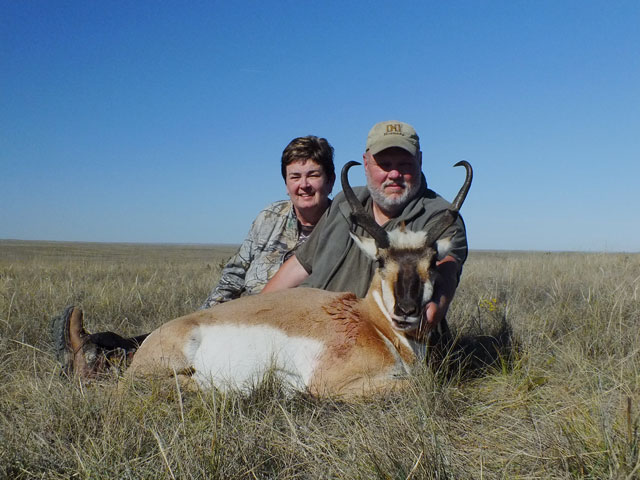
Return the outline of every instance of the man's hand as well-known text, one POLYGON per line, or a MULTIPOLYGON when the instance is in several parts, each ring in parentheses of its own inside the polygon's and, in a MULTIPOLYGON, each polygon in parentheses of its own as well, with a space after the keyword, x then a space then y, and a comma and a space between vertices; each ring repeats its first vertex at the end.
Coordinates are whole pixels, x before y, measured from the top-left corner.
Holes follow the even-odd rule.
POLYGON ((427 324, 423 328, 427 331, 437 326, 440 321, 444 318, 455 293, 457 282, 458 262, 451 256, 447 256, 435 264, 439 274, 434 290, 434 294, 431 301, 425 306, 425 316, 427 324))

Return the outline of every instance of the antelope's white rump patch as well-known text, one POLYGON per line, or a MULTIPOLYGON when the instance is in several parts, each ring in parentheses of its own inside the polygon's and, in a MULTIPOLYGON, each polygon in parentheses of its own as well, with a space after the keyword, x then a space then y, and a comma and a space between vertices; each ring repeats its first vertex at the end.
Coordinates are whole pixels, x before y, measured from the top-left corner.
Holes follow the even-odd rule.
POLYGON ((195 371, 193 378, 204 389, 215 387, 225 389, 231 388, 247 390, 259 383, 266 372, 272 369, 285 382, 297 390, 303 390, 308 386, 321 354, 324 349, 324 344, 317 340, 305 337, 294 337, 286 335, 283 331, 270 326, 258 325, 218 324, 220 325, 201 325, 191 337, 198 340, 186 344, 183 353, 195 371))

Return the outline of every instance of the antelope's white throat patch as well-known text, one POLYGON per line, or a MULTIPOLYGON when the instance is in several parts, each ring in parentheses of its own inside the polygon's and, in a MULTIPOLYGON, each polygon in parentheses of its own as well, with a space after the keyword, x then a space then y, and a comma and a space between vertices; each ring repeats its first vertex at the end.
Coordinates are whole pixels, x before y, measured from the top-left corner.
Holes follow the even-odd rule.
POLYGON ((432 300, 433 292, 434 294, 434 289, 432 283, 430 281, 423 283, 423 289, 424 287, 423 293, 422 304, 425 305, 430 301, 432 300))
MULTIPOLYGON (((385 305, 383 300, 378 291, 373 291, 372 293, 374 300, 378 306, 378 307, 390 324, 393 325, 393 320, 391 314, 385 305)), ((410 346, 406 337, 398 332, 395 328, 392 328, 392 331, 400 341, 402 341, 405 345, 410 346)))
POLYGON ((324 344, 317 340, 305 337, 293 337, 274 327, 262 325, 243 325, 222 324, 218 325, 202 325, 195 329, 183 352, 195 371, 193 378, 204 389, 214 386, 218 388, 248 390, 259 383, 265 374, 272 369, 285 382, 296 390, 303 390, 308 386, 321 354, 324 349, 324 344))

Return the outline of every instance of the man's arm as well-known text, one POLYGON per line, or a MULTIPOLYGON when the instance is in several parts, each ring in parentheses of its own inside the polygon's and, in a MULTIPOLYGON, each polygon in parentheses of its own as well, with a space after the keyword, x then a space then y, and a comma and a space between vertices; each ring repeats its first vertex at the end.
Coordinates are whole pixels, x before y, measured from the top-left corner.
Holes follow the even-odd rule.
POLYGON ((456 291, 458 280, 458 272, 459 268, 456 259, 449 255, 436 263, 436 267, 440 275, 436 282, 434 294, 431 301, 426 305, 426 311, 427 329, 434 328, 445 316, 456 291))
POLYGON ((309 274, 297 259, 295 254, 282 264, 282 265, 277 272, 265 286, 261 293, 263 293, 297 287, 299 285, 309 276, 309 274))

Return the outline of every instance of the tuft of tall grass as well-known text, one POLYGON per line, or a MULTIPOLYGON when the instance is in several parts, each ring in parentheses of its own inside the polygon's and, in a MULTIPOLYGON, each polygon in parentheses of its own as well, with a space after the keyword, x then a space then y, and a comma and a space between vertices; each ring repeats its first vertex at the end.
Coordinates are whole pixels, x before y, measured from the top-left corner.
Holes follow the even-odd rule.
POLYGON ((412 478, 416 479, 471 478, 640 478, 639 440, 640 408, 640 254, 599 254, 472 251, 448 317, 457 342, 440 369, 417 365, 408 390, 349 403, 290 393, 272 374, 248 393, 186 392, 176 383, 150 380, 118 388, 116 377, 88 385, 60 376, 48 339, 50 319, 70 303, 82 306, 90 331, 112 330, 129 336, 149 331, 165 321, 197 309, 219 277, 222 264, 235 250, 231 247, 197 246, 76 244, 0 241, 0 478, 268 478, 291 479, 322 478, 412 478), (482 356, 503 336, 497 362, 487 365, 497 354, 482 356))

